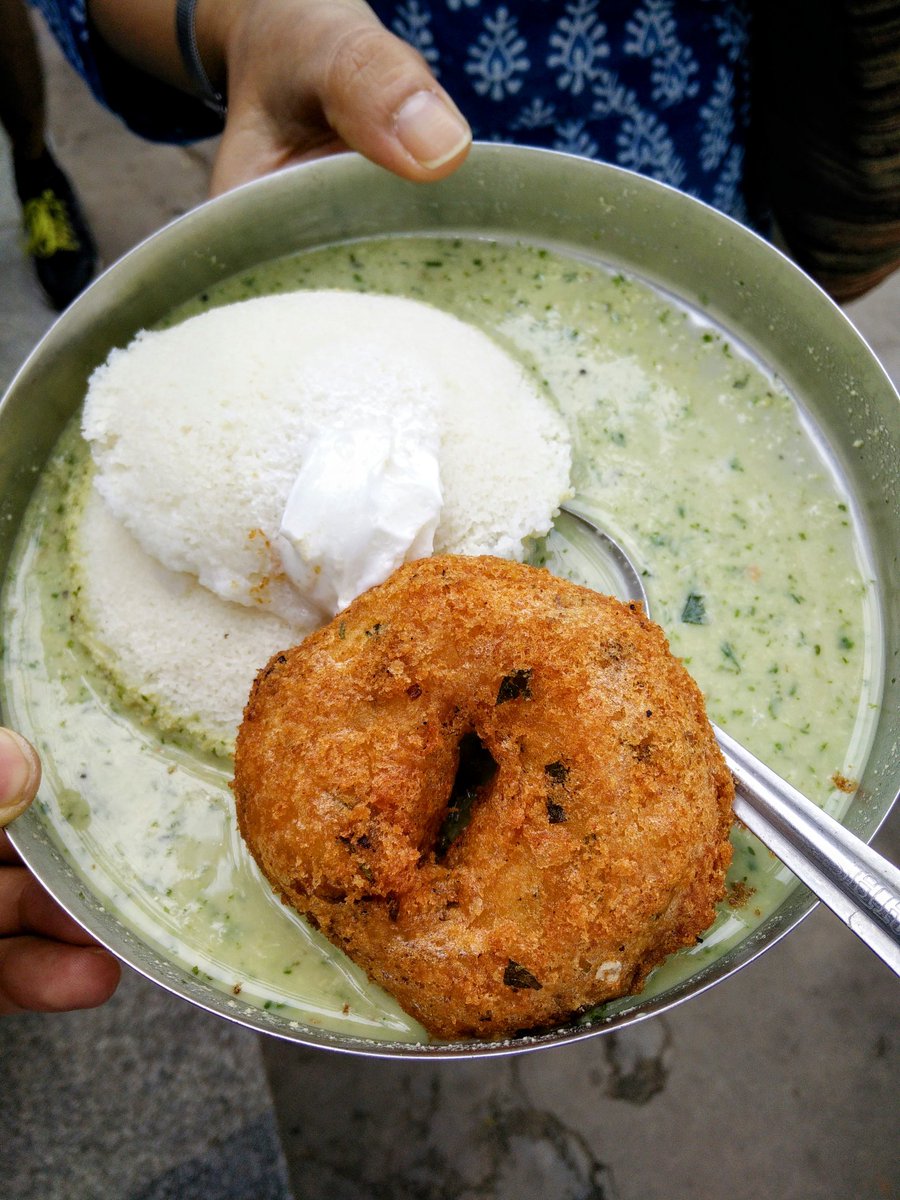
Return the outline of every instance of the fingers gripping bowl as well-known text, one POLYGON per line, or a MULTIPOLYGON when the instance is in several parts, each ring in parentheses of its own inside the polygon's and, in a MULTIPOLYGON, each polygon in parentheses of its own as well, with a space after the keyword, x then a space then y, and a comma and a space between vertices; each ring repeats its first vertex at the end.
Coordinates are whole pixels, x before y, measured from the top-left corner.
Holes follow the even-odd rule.
MULTIPOLYGON (((896 646, 896 612, 885 599, 896 596, 897 396, 855 332, 814 286, 772 250, 726 219, 663 187, 616 170, 540 152, 483 146, 461 174, 432 190, 407 187, 352 158, 311 165, 252 186, 196 212, 157 236, 106 275, 54 328, 18 377, 3 407, 5 550, 8 555, 35 481, 68 417, 78 409, 91 371, 139 330, 165 321, 173 309, 231 276, 243 277, 280 255, 337 242, 396 234, 444 235, 446 266, 422 265, 418 275, 433 280, 449 270, 453 238, 479 238, 470 273, 494 266, 493 297, 521 292, 510 271, 491 253, 491 239, 534 245, 532 289, 548 288, 558 249, 564 256, 559 278, 602 263, 609 271, 589 278, 592 297, 623 319, 605 326, 610 339, 629 325, 628 279, 636 275, 707 315, 712 324, 696 328, 698 342, 716 352, 716 363, 742 343, 787 384, 812 423, 812 436, 845 490, 834 506, 863 553, 868 602, 885 623, 882 635, 873 619, 866 638, 837 626, 821 637, 810 623, 815 605, 805 578, 785 587, 785 603, 807 620, 784 651, 824 661, 831 652, 867 677, 866 702, 880 703, 879 666, 896 646)), ((402 1023, 317 1027, 317 1014, 280 1007, 281 993, 267 1009, 211 979, 214 964, 173 955, 163 937, 147 936, 145 916, 94 891, 72 866, 61 834, 89 821, 100 830, 101 762, 88 755, 89 782, 77 770, 48 770, 47 810, 65 807, 69 819, 58 828, 35 813, 16 829, 16 844, 68 909, 117 952, 163 984, 214 1011, 284 1037, 366 1053, 443 1055, 498 1052, 507 1044, 404 1045, 402 1023)), ((721 911, 715 950, 685 959, 679 973, 654 975, 656 990, 604 1009, 593 1021, 513 1043, 515 1047, 552 1044, 631 1021, 696 993, 748 961, 794 924, 810 908, 810 897, 787 882, 758 920, 742 925, 744 910, 721 911)), ((721 665, 701 680, 714 716, 724 726, 774 663, 762 663, 758 678, 705 582, 674 573, 681 586, 668 601, 661 562, 652 599, 677 652, 702 664, 691 640, 709 639, 721 665)), ((848 754, 861 768, 845 819, 856 831, 870 837, 895 797, 897 770, 890 677, 883 703, 848 754)), ((754 419, 740 361, 728 379, 734 400, 746 400, 740 445, 723 457, 706 441, 705 457, 723 461, 725 474, 708 476, 718 495, 733 478, 752 496, 756 478, 748 433, 754 419)), ((186 897, 186 878, 204 874, 185 862, 143 902, 159 914, 179 901, 190 917, 214 887, 208 881, 186 897)), ((641 416, 610 427, 605 464, 620 491, 628 482, 628 465, 640 450, 641 416)), ((53 735, 42 712, 22 703, 10 665, 5 686, 5 712, 52 757, 53 735)), ((825 742, 839 720, 829 713, 805 735, 789 715, 793 699, 788 682, 765 697, 797 727, 786 756, 812 735, 825 742)), ((557 396, 588 387, 580 367, 595 365, 589 354, 552 381, 557 396)), ((622 538, 634 550, 635 539, 666 555, 660 528, 628 532, 622 538)), ((575 331, 588 323, 570 308, 555 333, 580 350, 575 331)), ((645 427, 659 463, 665 462, 667 428, 645 427)), ((529 312, 514 310, 504 328, 510 339, 522 332, 529 312)), ((790 468, 779 477, 793 509, 814 503, 794 495, 790 468)), ((110 743, 118 725, 105 717, 95 727, 98 744, 110 743)), ((775 522, 734 505, 724 520, 775 522)), ((584 410, 567 414, 576 430, 587 429, 589 398, 582 389, 584 410)), ((670 394, 655 394, 653 409, 678 416, 670 394)), ((367 261, 362 242, 338 287, 367 261)), ((828 774, 841 770, 847 745, 828 757, 828 774)), ((647 511, 660 471, 644 479, 647 511)), ((156 762, 157 743, 150 739, 140 763, 156 762)), ((826 786, 823 804, 847 799, 826 786)), ((799 437, 778 450, 792 460, 799 437)), ((483 273, 473 287, 488 296, 483 273)), ((223 822, 220 837, 227 842, 234 834, 223 822)), ((704 511, 702 524, 713 528, 712 512, 704 511)), ((223 920, 216 945, 227 941, 223 920)), ((624 367, 614 381, 621 395, 624 367)), ((848 608, 846 594, 833 607, 848 608)))

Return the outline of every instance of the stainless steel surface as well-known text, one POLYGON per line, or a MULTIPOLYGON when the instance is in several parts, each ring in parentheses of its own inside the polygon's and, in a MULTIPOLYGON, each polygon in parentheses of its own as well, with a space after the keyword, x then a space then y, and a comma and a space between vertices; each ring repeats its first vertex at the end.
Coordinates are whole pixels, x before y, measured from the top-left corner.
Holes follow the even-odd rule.
MULTIPOLYGON (((582 159, 506 146, 477 146, 460 173, 429 187, 406 184, 352 155, 308 164, 246 186, 186 215, 126 256, 97 281, 51 329, 18 373, 0 409, 0 568, 3 572, 34 481, 64 425, 81 402, 88 375, 112 349, 212 283, 283 254, 344 240, 392 234, 430 233, 520 239, 631 272, 702 312, 755 354, 798 398, 854 497, 855 515, 878 586, 884 633, 884 662, 895 664, 900 652, 900 404, 890 381, 848 320, 807 277, 767 244, 717 212, 648 179, 582 159)), ((351 1039, 293 1023, 216 991, 157 955, 108 912, 58 853, 36 812, 13 826, 15 844, 39 877, 70 913, 135 968, 191 1002, 254 1029, 298 1042, 353 1053, 444 1058, 503 1054, 579 1040, 644 1018, 700 993, 749 962, 798 923, 815 902, 802 886, 736 948, 663 994, 625 1006, 596 1026, 570 1028, 512 1044, 412 1046, 351 1039)), ((843 823, 866 840, 874 834, 895 799, 900 763, 900 672, 889 670, 868 764, 843 823)))
MULTIPOLYGON (((808 799, 713 722, 712 728, 736 784, 735 815, 824 903, 896 973, 900 976, 900 870, 808 799)), ((642 578, 624 549, 579 506, 577 499, 561 505, 561 510, 589 529, 596 543, 596 556, 612 560, 612 577, 622 582, 613 592, 619 599, 641 601, 648 616, 652 613, 642 578)))
POLYGON ((736 784, 735 815, 862 940, 896 973, 900 975, 900 871, 775 773, 722 730, 714 725, 714 732, 736 784))

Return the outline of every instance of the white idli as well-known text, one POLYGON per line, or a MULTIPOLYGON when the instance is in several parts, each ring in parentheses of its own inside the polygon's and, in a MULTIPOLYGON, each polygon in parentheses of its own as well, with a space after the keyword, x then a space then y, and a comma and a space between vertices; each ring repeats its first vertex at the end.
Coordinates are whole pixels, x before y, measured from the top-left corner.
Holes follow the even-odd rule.
POLYGON ((69 536, 80 640, 117 686, 124 698, 151 714, 155 725, 166 733, 186 733, 195 743, 217 754, 229 755, 255 673, 275 652, 295 644, 305 634, 270 613, 226 603, 204 588, 191 575, 173 573, 145 554, 88 483, 83 498, 73 495, 69 519, 69 536))
POLYGON ((91 379, 82 424, 97 467, 97 487, 112 512, 150 556, 173 572, 188 572, 219 597, 276 613, 293 622, 307 622, 311 613, 283 573, 276 538, 282 512, 309 445, 317 431, 388 420, 400 408, 438 426, 440 480, 444 503, 434 538, 434 551, 523 557, 528 538, 544 535, 569 487, 570 441, 563 421, 524 367, 482 331, 429 305, 403 298, 335 291, 312 291, 259 298, 214 309, 164 331, 140 333, 127 349, 115 351, 91 379))

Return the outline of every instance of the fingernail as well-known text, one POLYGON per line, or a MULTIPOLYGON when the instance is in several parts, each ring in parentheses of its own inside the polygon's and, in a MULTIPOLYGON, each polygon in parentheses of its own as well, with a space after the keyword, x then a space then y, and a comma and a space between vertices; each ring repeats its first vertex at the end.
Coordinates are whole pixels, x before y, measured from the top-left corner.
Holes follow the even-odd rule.
POLYGON ((28 742, 10 730, 0 728, 0 825, 10 819, 30 803, 40 775, 40 764, 37 755, 28 742))
POLYGON ((407 151, 422 166, 428 169, 437 169, 458 155, 471 142, 471 132, 466 122, 448 103, 435 93, 423 90, 414 94, 405 101, 395 116, 394 125, 396 136, 407 151))

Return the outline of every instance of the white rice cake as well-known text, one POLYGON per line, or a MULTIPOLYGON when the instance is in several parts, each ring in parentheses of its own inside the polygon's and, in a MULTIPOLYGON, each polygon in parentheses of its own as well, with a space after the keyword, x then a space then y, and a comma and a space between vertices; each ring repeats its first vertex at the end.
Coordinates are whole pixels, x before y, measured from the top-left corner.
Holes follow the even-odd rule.
POLYGON ((203 587, 191 575, 171 572, 144 553, 87 481, 83 504, 73 503, 69 536, 77 600, 78 633, 84 645, 121 691, 124 700, 146 710, 164 733, 183 734, 213 753, 230 756, 242 711, 257 671, 276 652, 296 644, 307 631, 295 629, 273 614, 227 603, 203 587))
POLYGON ((140 333, 126 349, 115 351, 91 379, 82 422, 98 471, 96 485, 111 511, 146 553, 172 572, 191 574, 216 596, 276 614, 295 623, 309 617, 301 598, 283 574, 275 539, 285 503, 312 436, 323 427, 384 419, 399 405, 437 413, 443 507, 434 542, 435 552, 486 553, 522 559, 529 539, 547 533, 561 499, 569 494, 570 440, 563 420, 527 370, 482 331, 428 304, 401 298, 336 291, 311 291, 263 297, 211 310, 164 331, 140 333))

